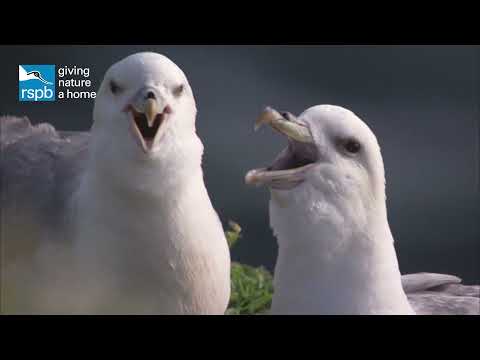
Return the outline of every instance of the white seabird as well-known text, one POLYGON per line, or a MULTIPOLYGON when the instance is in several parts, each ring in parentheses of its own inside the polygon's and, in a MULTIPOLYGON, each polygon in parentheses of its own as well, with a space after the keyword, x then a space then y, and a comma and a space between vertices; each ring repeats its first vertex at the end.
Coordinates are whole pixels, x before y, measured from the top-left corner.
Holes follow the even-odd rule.
POLYGON ((265 122, 288 137, 288 145, 270 167, 249 171, 246 176, 246 183, 269 186, 271 193, 270 208, 270 223, 278 242, 278 254, 274 277, 274 293, 271 314, 480 314, 480 286, 463 286, 460 279, 450 275, 422 273, 401 276, 387 216, 384 168, 379 145, 375 136, 365 123, 349 110, 336 106, 322 105, 309 108, 296 119, 290 112, 281 114, 268 107, 257 121, 256 128, 265 122))
POLYGON ((221 223, 212 205, 204 183, 201 164, 203 147, 195 129, 196 105, 191 88, 183 72, 169 58, 153 53, 141 53, 132 55, 113 65, 106 73, 97 94, 93 116, 94 122, 90 133, 58 132, 49 124, 32 126, 26 118, 0 117, 1 130, 2 228, 2 311, 6 313, 200 314, 223 314, 227 307, 230 293, 230 255, 221 223))

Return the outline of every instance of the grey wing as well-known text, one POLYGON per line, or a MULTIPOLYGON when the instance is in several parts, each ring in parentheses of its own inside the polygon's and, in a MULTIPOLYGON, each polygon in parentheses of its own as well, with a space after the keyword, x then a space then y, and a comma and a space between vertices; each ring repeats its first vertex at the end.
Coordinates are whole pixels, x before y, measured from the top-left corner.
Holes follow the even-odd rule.
POLYGON ((78 185, 86 160, 89 138, 89 133, 73 132, 68 133, 56 131, 54 127, 46 123, 33 126, 27 118, 5 116, 0 118, 0 153, 1 239, 4 246, 4 259, 14 257, 36 246, 35 242, 47 233, 56 233, 61 229, 69 199, 71 195, 78 185))
POLYGON ((417 314, 424 315, 480 315, 480 285, 463 285, 460 278, 451 275, 430 273, 418 273, 416 274, 408 274, 402 276, 402 285, 412 306, 417 314))

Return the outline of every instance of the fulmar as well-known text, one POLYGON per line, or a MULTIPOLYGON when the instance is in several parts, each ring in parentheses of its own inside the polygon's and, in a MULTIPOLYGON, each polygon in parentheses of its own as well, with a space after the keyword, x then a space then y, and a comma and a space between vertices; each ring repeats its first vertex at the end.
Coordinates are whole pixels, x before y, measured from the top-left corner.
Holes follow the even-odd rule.
POLYGON ((425 273, 401 275, 387 216, 384 166, 377 139, 369 127, 352 112, 339 106, 319 105, 310 108, 297 117, 287 112, 282 114, 268 107, 257 120, 256 128, 265 122, 288 138, 288 145, 270 167, 252 170, 246 174, 246 183, 268 186, 272 195, 269 205, 270 224, 276 236, 279 250, 274 275, 274 291, 271 314, 344 314, 353 315, 396 314, 480 314, 480 287, 463 285, 458 277, 443 274, 425 273))
POLYGON ((93 125, 90 132, 59 132, 47 122, 33 126, 28 119, 9 116, 1 117, 1 250, 1 309, 3 313, 66 314, 223 314, 228 304, 230 292, 230 255, 220 220, 212 205, 204 183, 202 168, 203 145, 196 133, 196 105, 191 88, 182 70, 166 57, 155 53, 145 52, 129 56, 108 68, 97 94, 93 114, 93 125))

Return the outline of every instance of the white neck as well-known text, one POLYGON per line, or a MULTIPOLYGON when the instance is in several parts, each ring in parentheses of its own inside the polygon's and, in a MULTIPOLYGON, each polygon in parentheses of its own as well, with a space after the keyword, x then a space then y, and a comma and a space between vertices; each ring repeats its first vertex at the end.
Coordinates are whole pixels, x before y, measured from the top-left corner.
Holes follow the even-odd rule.
POLYGON ((75 254, 84 277, 94 284, 90 287, 99 288, 97 298, 89 295, 87 309, 99 309, 98 301, 105 302, 107 307, 112 297, 129 295, 129 301, 138 302, 136 309, 140 308, 158 313, 219 312, 224 305, 224 299, 228 299, 229 283, 229 263, 228 250, 221 225, 211 203, 203 181, 203 175, 199 158, 165 162, 147 162, 122 160, 122 167, 112 168, 113 162, 99 156, 92 156, 73 203, 78 216, 75 217, 75 254))
MULTIPOLYGON (((100 155, 93 152, 89 162, 77 194, 75 206, 83 214, 79 217, 83 222, 94 223, 97 232, 103 228, 108 235, 103 238, 96 237, 95 241, 126 241, 132 244, 131 237, 138 245, 145 241, 152 245, 172 240, 169 232, 179 232, 182 226, 191 225, 199 221, 206 214, 198 214, 190 210, 200 203, 210 209, 211 205, 203 180, 203 174, 200 164, 200 154, 197 160, 195 156, 185 157, 178 151, 176 159, 167 158, 166 162, 159 160, 140 160, 117 156, 100 155)), ((138 247, 148 249, 147 243, 138 247)), ((84 229, 90 226, 82 225, 84 229)))
POLYGON ((314 203, 305 198, 293 199, 274 192, 270 205, 270 219, 279 243, 279 252, 276 265, 274 282, 275 290, 271 313, 287 314, 413 314, 401 284, 401 277, 392 238, 386 217, 386 213, 382 208, 375 210, 376 214, 356 222, 346 218, 350 216, 346 211, 324 201, 314 203))

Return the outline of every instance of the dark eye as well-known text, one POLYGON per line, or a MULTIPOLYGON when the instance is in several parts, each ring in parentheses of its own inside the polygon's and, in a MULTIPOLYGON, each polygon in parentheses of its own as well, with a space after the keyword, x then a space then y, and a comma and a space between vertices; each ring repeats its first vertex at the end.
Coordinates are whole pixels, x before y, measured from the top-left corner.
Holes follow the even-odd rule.
POLYGON ((184 89, 184 85, 182 84, 178 86, 176 86, 173 90, 173 95, 176 97, 180 96, 183 93, 184 89))
POLYGON ((120 92, 121 88, 119 87, 117 83, 112 80, 109 85, 110 87, 110 91, 111 89, 112 94, 116 94, 120 92))
POLYGON ((344 144, 344 148, 350 153, 357 153, 360 151, 361 147, 360 143, 357 141, 352 139, 348 139, 344 144))

